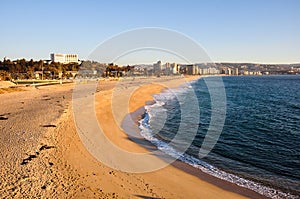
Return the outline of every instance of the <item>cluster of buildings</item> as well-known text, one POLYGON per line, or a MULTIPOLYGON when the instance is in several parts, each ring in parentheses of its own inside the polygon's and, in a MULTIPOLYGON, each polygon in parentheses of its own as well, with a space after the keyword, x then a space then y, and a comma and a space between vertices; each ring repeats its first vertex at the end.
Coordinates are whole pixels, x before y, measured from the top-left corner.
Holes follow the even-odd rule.
POLYGON ((221 74, 230 76, 231 75, 237 76, 238 75, 270 75, 295 74, 299 74, 300 70, 300 64, 266 64, 244 63, 211 63, 189 64, 181 64, 165 62, 167 63, 163 64, 160 60, 152 65, 135 65, 134 72, 137 75, 154 75, 158 76, 165 75, 175 75, 179 74, 194 75, 214 75, 221 74))
POLYGON ((181 71, 183 74, 192 75, 212 75, 221 74, 221 71, 218 69, 214 67, 205 65, 206 64, 192 64, 188 65, 181 65, 181 71))
MULTIPOLYGON (((57 72, 60 79, 67 72, 67 76, 73 77, 78 74, 78 75, 97 77, 104 76, 147 76, 182 75, 180 74, 189 75, 216 75, 221 74, 230 76, 231 75, 263 75, 286 74, 300 74, 300 64, 267 64, 245 63, 202 63, 188 64, 168 63, 170 62, 162 63, 161 61, 151 64, 144 64, 122 67, 124 66, 118 66, 112 63, 110 64, 100 63, 92 61, 80 61, 78 58, 78 54, 70 54, 50 53, 50 60, 41 60, 37 63, 42 66, 40 71, 35 71, 35 75, 37 79, 43 79, 43 75, 49 73, 51 74, 55 72, 49 70, 45 72, 44 68, 50 65, 56 67, 60 63, 64 64, 65 70, 63 75, 61 71, 57 72), (77 69, 73 69, 76 67, 72 67, 74 64, 77 65, 77 69), (80 65, 80 72, 78 73, 78 68, 80 65)), ((18 65, 18 60, 12 62, 13 64, 18 65)), ((5 56, 4 62, 10 60, 5 56)), ((29 64, 32 64, 32 59, 29 64)))
POLYGON ((163 74, 167 75, 174 74, 179 74, 180 70, 180 66, 176 63, 171 63, 167 62, 163 65, 161 61, 157 61, 159 62, 153 64, 153 72, 155 75, 159 75, 163 74))
POLYGON ((163 75, 177 75, 181 74, 192 75, 210 75, 221 74, 221 71, 215 67, 203 64, 183 64, 171 63, 167 62, 163 65, 161 61, 158 61, 151 66, 151 65, 146 65, 142 67, 138 65, 135 66, 135 71, 137 74, 144 75, 154 75, 158 76, 163 75))
MULTIPOLYGON (((157 76, 166 75, 178 75, 182 74, 191 75, 215 75, 219 74, 228 75, 261 75, 284 74, 299 74, 300 70, 300 64, 265 64, 243 63, 208 63, 192 64, 188 64, 168 63, 170 62, 162 63, 161 61, 157 61, 157 62, 151 65, 137 65, 133 66, 133 70, 126 71, 128 72, 122 71, 125 73, 130 72, 129 76, 133 74, 138 75, 153 75, 157 76)), ((78 58, 78 54, 62 54, 52 53, 50 56, 51 60, 48 61, 67 64, 70 63, 76 63, 81 64, 78 58)), ((119 68, 123 68, 120 65, 119 68)))

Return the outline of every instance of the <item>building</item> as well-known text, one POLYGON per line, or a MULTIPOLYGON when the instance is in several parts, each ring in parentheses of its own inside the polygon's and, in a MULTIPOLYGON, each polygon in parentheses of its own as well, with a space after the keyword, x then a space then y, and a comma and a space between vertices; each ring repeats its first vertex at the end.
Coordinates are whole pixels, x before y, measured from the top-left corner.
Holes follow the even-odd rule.
POLYGON ((243 74, 245 75, 249 75, 249 71, 245 70, 244 70, 243 74))
POLYGON ((239 70, 240 69, 236 68, 235 69, 234 75, 238 76, 239 74, 239 70))
POLYGON ((166 62, 165 65, 166 70, 170 70, 170 68, 171 64, 168 62, 166 62))
POLYGON ((202 68, 199 70, 199 74, 202 75, 208 75, 209 73, 209 69, 207 68, 202 68))
POLYGON ((192 64, 193 65, 188 65, 186 66, 187 70, 187 75, 195 75, 197 71, 196 70, 196 66, 192 64))
POLYGON ((225 74, 228 75, 232 75, 232 69, 228 67, 226 67, 225 70, 225 74))
POLYGON ((36 79, 43 79, 43 71, 35 71, 34 74, 36 79))
POLYGON ((217 74, 221 73, 220 72, 219 70, 213 67, 209 67, 211 68, 208 68, 208 72, 207 70, 208 74, 212 75, 217 74))
POLYGON ((170 68, 171 64, 168 62, 166 62, 165 65, 165 73, 166 75, 170 75, 172 71, 171 70, 171 66, 170 68))
POLYGON ((162 70, 162 65, 161 61, 156 62, 158 63, 153 64, 154 74, 159 75, 160 75, 160 74, 162 70))
POLYGON ((171 70, 173 74, 179 74, 180 70, 180 68, 178 64, 176 63, 172 63, 170 67, 171 67, 171 70))
POLYGON ((78 63, 78 55, 76 54, 62 54, 52 53, 51 55, 50 53, 50 58, 52 62, 65 63, 63 64, 72 63, 78 63))

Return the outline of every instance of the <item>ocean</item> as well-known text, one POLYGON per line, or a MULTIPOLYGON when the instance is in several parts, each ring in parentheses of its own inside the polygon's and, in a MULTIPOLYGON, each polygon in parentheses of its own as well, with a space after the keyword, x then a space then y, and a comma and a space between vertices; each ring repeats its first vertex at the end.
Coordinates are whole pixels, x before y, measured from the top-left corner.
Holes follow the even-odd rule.
POLYGON ((178 159, 211 175, 250 189, 271 198, 300 198, 300 76, 233 76, 229 77, 222 77, 226 95, 226 115, 224 124, 217 142, 207 156, 200 158, 199 151, 211 125, 212 112, 211 97, 206 81, 217 81, 216 77, 204 77, 175 89, 166 90, 154 96, 155 104, 145 106, 146 111, 140 123, 141 135, 158 147, 159 149, 172 156, 178 157, 178 152, 182 153, 178 159), (189 97, 195 95, 198 99, 200 114, 193 114, 194 107, 190 107, 189 114, 182 114, 182 107, 189 108, 189 97), (181 144, 187 142, 184 137, 194 137, 187 150, 181 151, 181 144), (182 136, 182 143, 171 141, 180 132, 182 136), (181 121, 185 121, 184 128, 180 128, 181 121), (196 130, 196 137, 191 133, 196 130), (198 126, 195 130, 195 121, 198 126))

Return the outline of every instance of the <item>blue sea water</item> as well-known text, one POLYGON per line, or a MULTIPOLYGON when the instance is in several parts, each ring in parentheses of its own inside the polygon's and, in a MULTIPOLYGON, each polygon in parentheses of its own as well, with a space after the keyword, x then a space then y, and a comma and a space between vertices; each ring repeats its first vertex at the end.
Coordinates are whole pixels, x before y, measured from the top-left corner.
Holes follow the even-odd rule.
MULTIPOLYGON (((146 112, 140 123, 141 134, 161 150, 175 157, 177 152, 184 152, 179 159, 209 174, 234 183, 242 187, 246 187, 271 198, 300 198, 300 76, 240 76, 236 77, 222 77, 226 95, 226 117, 222 132, 216 144, 210 153, 205 158, 199 158, 199 150, 209 129, 212 111, 210 94, 204 78, 199 79, 188 85, 183 85, 179 88, 174 90, 167 90, 154 96, 156 102, 152 105, 146 106, 146 112), (180 143, 168 145, 180 130, 180 123, 186 115, 182 114, 181 106, 189 103, 189 98, 194 92, 198 100, 200 115, 194 114, 192 109, 188 117, 188 121, 181 133, 189 137, 191 132, 196 129, 189 129, 189 126, 195 126, 195 121, 199 121, 197 133, 187 151, 180 151, 180 143)), ((215 77, 205 77, 214 82, 215 77)))

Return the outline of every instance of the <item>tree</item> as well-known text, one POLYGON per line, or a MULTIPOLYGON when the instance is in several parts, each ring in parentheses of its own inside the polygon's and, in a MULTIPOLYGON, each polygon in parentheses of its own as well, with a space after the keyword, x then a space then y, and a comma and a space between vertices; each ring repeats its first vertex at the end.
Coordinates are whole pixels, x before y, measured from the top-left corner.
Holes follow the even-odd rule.
POLYGON ((0 73, 0 80, 9 81, 11 80, 11 76, 9 72, 1 70, 0 73))

